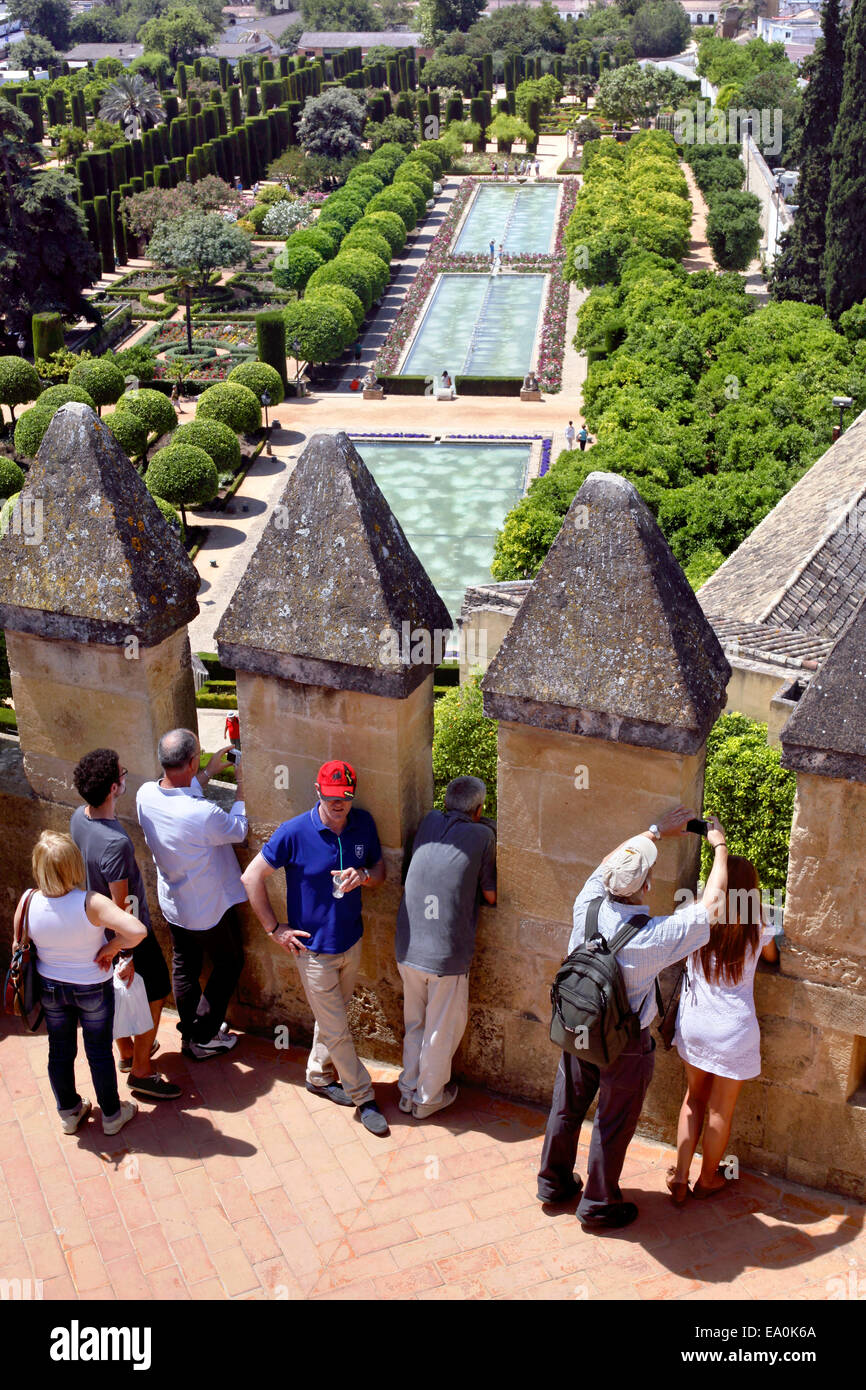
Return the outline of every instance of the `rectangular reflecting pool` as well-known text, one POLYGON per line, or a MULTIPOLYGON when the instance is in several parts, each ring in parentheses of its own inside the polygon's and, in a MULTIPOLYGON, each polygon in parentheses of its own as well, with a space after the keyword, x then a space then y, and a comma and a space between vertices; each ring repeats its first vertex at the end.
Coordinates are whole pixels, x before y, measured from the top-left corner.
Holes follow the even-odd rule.
POLYGON ((439 377, 445 369, 452 375, 495 376, 522 376, 529 370, 544 295, 545 279, 544 275, 524 274, 503 275, 443 274, 440 279, 398 374, 439 377))
POLYGON ((506 443, 468 441, 420 442, 354 440, 355 446, 375 479, 456 624, 466 586, 489 582, 496 531, 525 490, 530 450, 529 442, 506 443))
POLYGON ((489 253, 490 240, 494 241, 497 251, 501 242, 506 254, 525 253, 545 254, 551 249, 559 191, 555 184, 503 184, 484 184, 476 192, 454 248, 455 253, 489 253))

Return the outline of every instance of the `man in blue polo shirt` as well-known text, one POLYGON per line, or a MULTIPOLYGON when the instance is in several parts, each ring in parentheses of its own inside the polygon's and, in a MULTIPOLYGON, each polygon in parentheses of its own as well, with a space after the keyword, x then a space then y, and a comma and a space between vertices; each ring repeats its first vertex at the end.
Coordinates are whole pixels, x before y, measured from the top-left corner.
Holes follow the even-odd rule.
POLYGON ((375 1100, 370 1074, 357 1056, 349 1029, 346 1007, 352 996, 360 964, 363 926, 360 887, 377 887, 385 880, 385 868, 375 823, 371 814, 352 805, 357 783, 353 767, 337 759, 321 766, 315 786, 318 800, 314 808, 280 825, 241 877, 251 905, 267 933, 287 952, 296 956, 304 990, 315 1019, 315 1030, 306 1073, 307 1089, 343 1105, 357 1105, 362 1123, 373 1134, 388 1135, 388 1125, 375 1100), (279 868, 286 872, 287 923, 279 924, 269 900, 264 881, 279 868))

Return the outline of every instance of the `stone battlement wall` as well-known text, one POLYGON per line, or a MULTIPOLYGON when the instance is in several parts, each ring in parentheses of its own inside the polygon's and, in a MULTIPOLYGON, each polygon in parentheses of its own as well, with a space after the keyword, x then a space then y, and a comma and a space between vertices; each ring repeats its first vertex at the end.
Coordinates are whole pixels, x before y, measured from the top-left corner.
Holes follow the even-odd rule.
MULTIPOLYGON (((674 804, 701 805, 706 734, 722 708, 730 667, 647 508, 624 480, 596 473, 589 478, 483 682, 486 711, 499 720, 498 905, 481 911, 470 989, 470 1022, 455 1064, 456 1076, 543 1104, 548 1101, 558 1056, 548 1039, 550 982, 566 951, 574 896, 608 849, 674 804)), ((386 886, 364 894, 365 933, 361 974, 351 1013, 360 1052, 376 1060, 400 1061, 403 997, 392 948, 405 848, 432 799, 432 668, 382 663, 377 639, 385 628, 441 628, 451 621, 361 460, 345 436, 315 436, 286 486, 280 525, 269 526, 217 632, 221 656, 237 670, 250 836, 238 856, 245 865, 278 823, 312 805, 314 771, 328 757, 345 757, 359 772, 359 801, 377 820, 388 870, 386 886)), ((90 507, 88 525, 72 510, 29 551, 8 534, 0 542, 0 620, 7 633, 22 745, 0 750, 1 957, 8 955, 13 905, 30 880, 30 852, 42 828, 65 829, 75 803, 70 770, 86 749, 110 743, 130 768, 130 787, 159 774, 154 750, 160 733, 193 718, 186 624, 190 617, 191 566, 146 495, 135 498, 144 529, 127 527, 128 506, 118 504, 131 466, 84 406, 67 406, 55 416, 28 485, 50 510, 69 489, 64 416, 74 417, 80 507, 90 507), (53 613, 51 580, 61 562, 71 577, 111 549, 121 582, 53 613), (139 562, 150 528, 160 551, 161 622, 139 562), (143 651, 120 668, 116 651, 124 633, 138 635, 143 651)), ((760 968, 755 995, 763 1033, 764 1074, 743 1088, 729 1149, 742 1163, 851 1195, 866 1196, 866 912, 855 882, 866 830, 866 774, 860 685, 866 639, 864 609, 838 644, 784 732, 785 758, 799 775, 785 923, 788 943, 780 968, 760 968)), ((230 1021, 265 1034, 286 1023, 294 1041, 308 1041, 313 1024, 292 959, 267 939, 249 909, 243 908, 245 965, 230 1021)), ((660 1049, 641 1129, 672 1143, 684 1084, 679 1058, 660 1049)), ((675 888, 696 886, 697 840, 662 841, 650 908, 670 911, 675 888)), ((159 940, 168 954, 169 936, 157 908, 155 874, 128 795, 118 809, 135 843, 159 940)), ((284 915, 282 874, 267 880, 278 915, 284 915)))

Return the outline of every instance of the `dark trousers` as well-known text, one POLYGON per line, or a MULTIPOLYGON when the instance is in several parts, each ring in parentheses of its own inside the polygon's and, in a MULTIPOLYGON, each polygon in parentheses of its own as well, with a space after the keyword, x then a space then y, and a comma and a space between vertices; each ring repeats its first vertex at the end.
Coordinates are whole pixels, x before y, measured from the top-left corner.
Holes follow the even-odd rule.
POLYGON ((75 1113, 82 1101, 75 1084, 75 1061, 77 1054, 77 1029, 81 1025, 85 1052, 97 1098, 104 1119, 114 1119, 121 1109, 112 1046, 114 1010, 114 993, 113 978, 110 974, 105 984, 78 985, 46 979, 41 979, 41 1001, 44 1008, 49 1042, 48 1075, 59 1113, 65 1118, 75 1113))
POLYGON ((592 1130, 587 1177, 576 1214, 582 1219, 600 1216, 623 1202, 619 1181, 628 1146, 634 1134, 653 1071, 655 1044, 648 1028, 644 1028, 637 1042, 608 1067, 601 1068, 581 1061, 572 1054, 563 1053, 559 1063, 538 1176, 538 1196, 546 1200, 556 1200, 571 1187, 581 1125, 592 1102, 598 1092, 598 1105, 592 1130))
POLYGON ((199 1043, 209 1042, 218 1032, 244 964, 240 923, 234 909, 230 908, 215 926, 202 932, 171 925, 170 930, 173 945, 172 976, 173 990, 180 1020, 177 1028, 184 1040, 199 1043), (200 982, 205 952, 210 958, 213 968, 203 991, 200 982))

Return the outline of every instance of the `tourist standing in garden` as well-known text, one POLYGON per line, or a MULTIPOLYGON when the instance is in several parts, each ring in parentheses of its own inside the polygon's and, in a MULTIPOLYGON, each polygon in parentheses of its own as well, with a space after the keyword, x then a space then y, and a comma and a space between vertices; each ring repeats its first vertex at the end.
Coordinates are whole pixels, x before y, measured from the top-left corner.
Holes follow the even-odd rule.
POLYGON ((570 419, 565 430, 565 434, 566 446, 568 450, 573 450, 576 435, 573 423, 570 419))
POLYGON ((541 1157, 537 1194, 542 1202, 561 1202, 580 1195, 577 1214, 585 1231, 625 1227, 638 1217, 637 1205, 623 1199, 619 1178, 653 1072, 655 1044, 649 1030, 656 1013, 655 983, 660 970, 707 944, 711 923, 722 919, 727 881, 727 850, 724 832, 716 817, 709 818, 707 836, 715 857, 701 898, 669 915, 648 917, 645 911, 659 839, 684 835, 694 813, 681 806, 663 814, 649 829, 628 839, 611 852, 588 879, 575 900, 569 953, 584 942, 588 919, 596 918, 598 933, 609 941, 636 916, 643 920, 638 933, 616 953, 630 1007, 639 1016, 640 1036, 606 1067, 583 1062, 573 1053, 562 1052, 541 1157), (595 1096, 599 1097, 591 1138, 586 1186, 573 1176, 581 1124, 595 1096))
POLYGON ((14 920, 14 941, 19 941, 26 931, 35 949, 49 1043, 48 1074, 64 1134, 73 1134, 89 1115, 93 1104, 78 1094, 74 1077, 78 1027, 81 1023, 84 1046, 106 1136, 116 1134, 138 1111, 135 1102, 120 1101, 112 1049, 114 987, 111 964, 121 950, 134 948, 146 934, 141 922, 103 895, 85 890, 85 862, 70 835, 44 830, 32 853, 32 871, 37 889, 26 892, 18 903, 14 920))
POLYGON ((449 1086, 452 1060, 464 1032, 468 1016, 468 982, 481 896, 490 906, 496 902, 495 832, 489 822, 480 823, 486 794, 485 782, 475 777, 454 778, 445 791, 445 811, 431 810, 422 821, 416 835, 397 920, 396 957, 404 989, 404 1022, 403 1069, 398 1081, 400 1109, 421 1120, 454 1103, 458 1088, 449 1086))
POLYGON ((581 451, 585 451, 586 446, 590 439, 589 433, 585 425, 583 425, 577 436, 578 443, 581 451))
POLYGON ((153 1027, 133 1037, 117 1038, 121 1072, 128 1073, 129 1089, 148 1099, 175 1099, 182 1094, 181 1088, 163 1078, 150 1067, 150 1057, 157 1048, 156 1035, 162 1009, 170 990, 169 970, 152 929, 144 884, 129 835, 116 816, 116 801, 125 794, 127 770, 121 767, 116 750, 100 748, 85 754, 73 770, 73 783, 86 805, 76 808, 70 820, 70 834, 81 853, 85 866, 87 890, 106 896, 141 922, 146 934, 132 951, 120 977, 128 986, 137 974, 144 984, 153 1027))
POLYGON ((224 761, 227 747, 212 756, 205 770, 200 767, 200 745, 195 733, 178 728, 162 736, 157 753, 164 777, 141 785, 136 799, 138 818, 157 869, 159 904, 169 926, 173 945, 172 978, 184 1054, 200 1061, 230 1051, 239 1040, 224 1026, 225 1012, 243 967, 244 959, 240 924, 234 907, 247 899, 233 847, 247 838, 247 820, 243 798, 242 764, 224 761), (203 788, 217 771, 232 769, 236 774, 238 797, 229 812, 204 797, 203 788), (205 951, 212 961, 212 970, 203 992, 200 982, 205 951))
POLYGON ((347 1006, 352 997, 360 965, 363 927, 361 887, 375 888, 385 881, 385 867, 375 823, 370 813, 352 805, 358 785, 355 771, 348 763, 338 760, 321 765, 315 783, 317 803, 308 811, 281 824, 244 871, 243 880, 252 907, 267 934, 296 959, 304 991, 315 1020, 314 1036, 306 1067, 306 1089, 343 1106, 357 1106, 361 1122, 369 1132, 384 1137, 390 1131, 377 1103, 368 1070, 358 1058, 348 1025, 347 1006), (279 869, 285 870, 287 922, 279 923, 269 901, 264 881, 279 869))
POLYGON ((489 250, 491 261, 495 260, 495 242, 492 238, 489 243, 489 250))
POLYGON ((732 1189, 719 1169, 729 1139, 735 1106, 743 1082, 761 1075, 760 1031, 753 998, 754 978, 760 956, 773 963, 779 960, 774 927, 763 919, 758 873, 747 858, 732 855, 728 861, 727 909, 723 918, 711 927, 709 942, 687 958, 674 1042, 686 1069, 687 1087, 679 1117, 676 1166, 668 1171, 667 1183, 675 1204, 682 1205, 689 1194, 689 1169, 703 1129, 701 1172, 691 1191, 693 1197, 707 1200, 732 1189))

